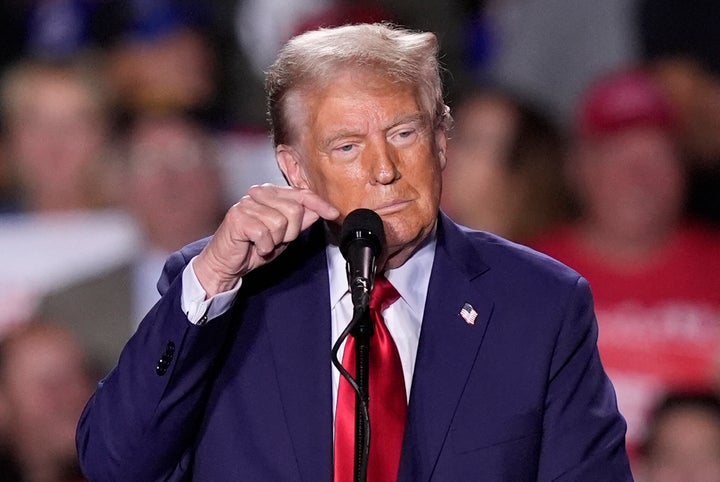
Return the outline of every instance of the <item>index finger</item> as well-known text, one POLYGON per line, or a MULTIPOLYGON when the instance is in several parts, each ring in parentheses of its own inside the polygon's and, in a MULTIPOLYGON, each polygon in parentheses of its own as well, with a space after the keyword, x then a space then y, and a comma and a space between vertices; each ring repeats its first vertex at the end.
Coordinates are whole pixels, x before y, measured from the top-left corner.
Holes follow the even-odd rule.
MULTIPOLYGON (((299 224, 298 229, 304 230, 320 218, 330 221, 336 220, 340 215, 340 211, 312 190, 305 188, 298 188, 290 186, 279 186, 267 183, 262 185, 252 187, 248 194, 254 199, 263 204, 270 206, 281 206, 278 203, 285 205, 285 209, 291 209, 292 204, 301 209, 295 211, 297 218, 293 216, 288 217, 288 219, 296 219, 299 224)), ((288 210, 286 214, 291 213, 288 210)))
MULTIPOLYGON (((308 210, 315 213, 320 217, 326 220, 332 221, 336 219, 340 216, 339 210, 318 195, 314 192, 308 189, 295 189, 299 194, 298 200, 306 209, 306 215, 308 210)), ((305 223, 305 217, 304 215, 303 226, 305 223)))
POLYGON ((288 201, 296 203, 302 207, 302 229, 305 229, 319 218, 321 218, 331 221, 337 219, 340 215, 339 210, 310 189, 292 187, 290 186, 278 186, 266 184, 259 187, 268 188, 272 188, 268 190, 262 189, 253 194, 253 197, 264 198, 267 200, 273 197, 279 200, 288 201))

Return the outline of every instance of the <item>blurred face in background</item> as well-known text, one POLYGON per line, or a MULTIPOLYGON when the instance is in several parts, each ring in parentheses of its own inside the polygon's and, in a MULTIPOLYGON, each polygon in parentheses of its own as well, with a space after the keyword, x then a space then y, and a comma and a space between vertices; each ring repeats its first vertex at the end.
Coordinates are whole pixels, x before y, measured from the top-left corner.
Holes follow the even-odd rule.
POLYGON ((596 229, 617 239, 641 242, 664 238, 674 227, 683 209, 684 191, 684 177, 683 168, 671 136, 661 129, 650 127, 634 127, 596 139, 590 139, 583 142, 576 154, 574 172, 577 187, 588 220, 596 229))
POLYGON ((688 161, 701 164, 716 165, 720 156, 720 76, 712 73, 697 62, 693 61, 688 58, 677 57, 657 61, 654 66, 655 77, 665 89, 674 111, 678 113, 680 128, 680 142, 689 155, 688 161))
POLYGON ((211 100, 215 93, 215 59, 208 41, 200 32, 184 27, 157 37, 131 39, 118 45, 110 51, 108 73, 113 86, 119 93, 120 101, 132 109, 142 110, 153 109, 190 109, 200 107, 211 100))
POLYGON ((217 226, 219 215, 223 208, 222 188, 209 136, 198 126, 181 116, 149 116, 137 122, 128 139, 128 151, 129 173, 126 192, 120 193, 126 200, 133 214, 137 217, 151 244, 167 251, 173 251, 198 238, 211 234, 217 226))
POLYGON ((688 406, 675 409, 665 414, 658 424, 648 455, 643 458, 640 471, 645 482, 720 482, 720 421, 715 414, 701 407, 688 406))
POLYGON ((62 470, 76 461, 75 430, 83 408, 92 393, 93 385, 86 369, 83 352, 74 339, 62 329, 51 326, 30 329, 15 335, 4 345, 2 368, 0 372, 0 397, 4 426, 11 449, 29 480, 52 480, 53 471, 62 470))
POLYGON ((99 202, 100 193, 96 192, 100 163, 105 153, 107 138, 106 125, 102 108, 94 94, 78 77, 60 70, 45 69, 26 76, 14 89, 15 94, 7 116, 6 144, 9 158, 14 165, 28 209, 35 211, 52 211, 93 207, 99 202))
POLYGON ((514 139, 518 114, 510 103, 498 96, 485 95, 474 98, 462 105, 458 111, 453 113, 455 124, 448 146, 448 164, 443 174, 444 184, 442 199, 443 210, 456 221, 473 228, 487 230, 503 236, 508 236, 514 214, 522 196, 517 194, 521 183, 509 166, 509 153, 514 139))

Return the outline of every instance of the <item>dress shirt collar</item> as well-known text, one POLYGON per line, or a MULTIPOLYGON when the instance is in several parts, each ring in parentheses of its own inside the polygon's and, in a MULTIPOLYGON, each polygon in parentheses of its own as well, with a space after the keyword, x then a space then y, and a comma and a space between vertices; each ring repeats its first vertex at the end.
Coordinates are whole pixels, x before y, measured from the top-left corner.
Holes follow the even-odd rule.
MULTIPOLYGON (((402 298, 421 320, 424 311, 426 296, 435 253, 436 241, 436 228, 421 245, 415 253, 400 267, 386 271, 385 275, 397 290, 402 298)), ((329 243, 326 248, 329 276, 331 309, 349 292, 346 267, 346 262, 337 245, 329 243)))

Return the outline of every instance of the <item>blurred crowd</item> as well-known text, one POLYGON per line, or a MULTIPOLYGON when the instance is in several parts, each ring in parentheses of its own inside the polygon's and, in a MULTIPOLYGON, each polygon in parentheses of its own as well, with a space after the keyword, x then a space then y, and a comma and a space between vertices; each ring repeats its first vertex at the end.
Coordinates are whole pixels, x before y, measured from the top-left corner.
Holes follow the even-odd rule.
POLYGON ((0 6, 0 256, 0 481, 83 481, 75 460, 74 425, 95 383, 113 366, 124 344, 158 297, 155 285, 167 254, 194 240, 212 234, 226 209, 254 183, 284 183, 275 163, 265 123, 263 72, 289 37, 310 28, 354 22, 388 21, 437 33, 441 45, 447 96, 455 122, 447 154, 442 207, 454 220, 536 248, 576 269, 589 280, 595 297, 601 357, 617 391, 620 408, 628 423, 628 444, 638 481, 720 480, 720 191, 720 3, 709 0, 556 0, 458 0, 442 2, 401 0, 5 0, 0 6))

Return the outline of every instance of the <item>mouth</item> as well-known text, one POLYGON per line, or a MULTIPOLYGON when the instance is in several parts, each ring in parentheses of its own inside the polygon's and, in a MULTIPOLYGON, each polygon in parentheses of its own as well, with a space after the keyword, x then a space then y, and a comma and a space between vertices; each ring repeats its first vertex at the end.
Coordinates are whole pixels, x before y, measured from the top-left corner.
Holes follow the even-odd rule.
POLYGON ((380 216, 389 215, 393 214, 406 208, 410 204, 410 200, 406 200, 395 200, 381 204, 374 209, 380 216))

